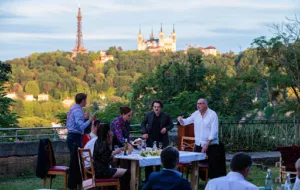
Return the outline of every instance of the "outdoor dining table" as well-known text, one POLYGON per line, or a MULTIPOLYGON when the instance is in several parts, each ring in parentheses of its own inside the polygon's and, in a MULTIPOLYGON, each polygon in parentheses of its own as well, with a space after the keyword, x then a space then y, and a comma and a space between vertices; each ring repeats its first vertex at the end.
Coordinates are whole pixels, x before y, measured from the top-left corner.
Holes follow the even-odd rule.
MULTIPOLYGON (((142 157, 139 153, 135 152, 134 152, 130 155, 117 155, 114 157, 121 160, 125 160, 130 161, 131 176, 130 187, 131 190, 138 190, 139 186, 140 176, 140 167, 150 166, 161 165, 161 163, 160 156, 152 156, 142 157)), ((179 151, 179 161, 184 163, 191 162, 192 167, 191 178, 191 186, 193 190, 197 190, 199 181, 198 164, 200 160, 205 160, 207 154, 203 153, 191 152, 183 151, 179 151)))

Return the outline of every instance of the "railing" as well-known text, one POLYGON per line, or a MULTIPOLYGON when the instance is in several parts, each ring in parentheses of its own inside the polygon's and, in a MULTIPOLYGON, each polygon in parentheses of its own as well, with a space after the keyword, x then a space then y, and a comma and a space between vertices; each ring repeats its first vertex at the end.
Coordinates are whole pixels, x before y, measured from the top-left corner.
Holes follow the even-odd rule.
MULTIPOLYGON (((46 127, 26 128, 0 128, 0 143, 7 142, 14 142, 33 141, 37 141, 42 138, 48 138, 52 140, 65 140, 67 135, 67 130, 65 126, 61 127, 46 127)), ((138 137, 142 135, 141 130, 137 131, 130 131, 132 137, 138 137)), ((177 126, 174 122, 175 126, 171 131, 172 134, 176 134, 177 136, 177 126)), ((130 126, 134 128, 141 126, 139 125, 141 124, 134 124, 130 126)))
POLYGON ((253 120, 251 121, 220 121, 220 126, 219 131, 220 141, 224 143, 226 150, 235 151, 270 151, 279 146, 300 145, 300 120, 276 120, 272 121, 262 120, 253 120))
MULTIPOLYGON (((273 121, 261 120, 253 120, 249 121, 220 121, 219 126, 219 133, 220 141, 223 142, 227 151, 271 151, 277 146, 300 145, 300 120, 277 120, 273 121)), ((41 127, 37 128, 0 128, 0 142, 36 141, 42 138, 49 138, 53 140, 66 139, 67 130, 66 127, 41 127)), ((139 124, 131 125, 137 131, 131 131, 131 137, 137 137, 141 136, 141 130, 138 130, 139 124)), ((172 138, 177 135, 177 126, 175 122, 175 126, 171 132, 172 138)))

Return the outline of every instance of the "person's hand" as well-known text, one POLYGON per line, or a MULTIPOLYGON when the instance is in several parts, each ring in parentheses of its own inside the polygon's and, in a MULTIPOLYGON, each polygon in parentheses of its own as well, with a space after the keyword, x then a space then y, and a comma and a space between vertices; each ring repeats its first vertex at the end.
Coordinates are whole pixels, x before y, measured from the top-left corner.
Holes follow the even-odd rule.
POLYGON ((130 144, 128 144, 128 154, 131 154, 132 153, 134 149, 132 145, 130 144))
POLYGON ((167 132, 166 128, 161 128, 163 129, 159 132, 162 134, 165 134, 167 132))
POLYGON ((183 116, 179 116, 177 119, 180 124, 184 123, 183 122, 183 116))
POLYGON ((94 119, 94 117, 95 113, 91 114, 90 115, 89 120, 91 123, 94 119))
POLYGON ((203 153, 207 153, 206 152, 208 148, 208 144, 205 144, 202 148, 201 152, 203 153))
POLYGON ((121 148, 117 148, 117 149, 113 151, 114 156, 115 155, 121 153, 122 149, 121 151, 121 148))
POLYGON ((148 134, 145 134, 141 137, 145 140, 148 138, 148 134))

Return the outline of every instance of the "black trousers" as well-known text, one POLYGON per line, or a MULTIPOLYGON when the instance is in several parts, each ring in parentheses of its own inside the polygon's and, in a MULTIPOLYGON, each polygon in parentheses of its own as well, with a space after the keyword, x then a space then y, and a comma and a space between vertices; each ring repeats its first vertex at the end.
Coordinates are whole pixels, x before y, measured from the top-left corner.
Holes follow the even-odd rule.
MULTIPOLYGON (((208 159, 203 161, 203 162, 207 162, 209 166, 209 178, 211 179, 223 176, 227 175, 226 174, 226 158, 224 145, 221 142, 220 144, 216 144, 210 145, 209 146, 206 152, 208 159)), ((194 151, 197 152, 201 152, 202 148, 201 146, 197 146, 196 144, 194 151)), ((200 172, 199 176, 202 177, 204 176, 200 172)))

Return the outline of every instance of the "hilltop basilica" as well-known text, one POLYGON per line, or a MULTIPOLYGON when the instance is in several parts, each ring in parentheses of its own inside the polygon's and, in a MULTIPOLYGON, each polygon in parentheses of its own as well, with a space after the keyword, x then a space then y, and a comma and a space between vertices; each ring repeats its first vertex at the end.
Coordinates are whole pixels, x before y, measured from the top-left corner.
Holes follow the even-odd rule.
POLYGON ((174 25, 173 26, 173 31, 169 36, 165 38, 163 30, 161 24, 161 28, 159 33, 159 37, 158 39, 154 37, 153 31, 153 27, 152 29, 152 33, 150 35, 150 39, 146 40, 143 39, 143 36, 141 32, 141 27, 137 36, 138 40, 137 45, 137 50, 149 50, 150 52, 169 51, 175 52, 176 50, 176 35, 174 25))

